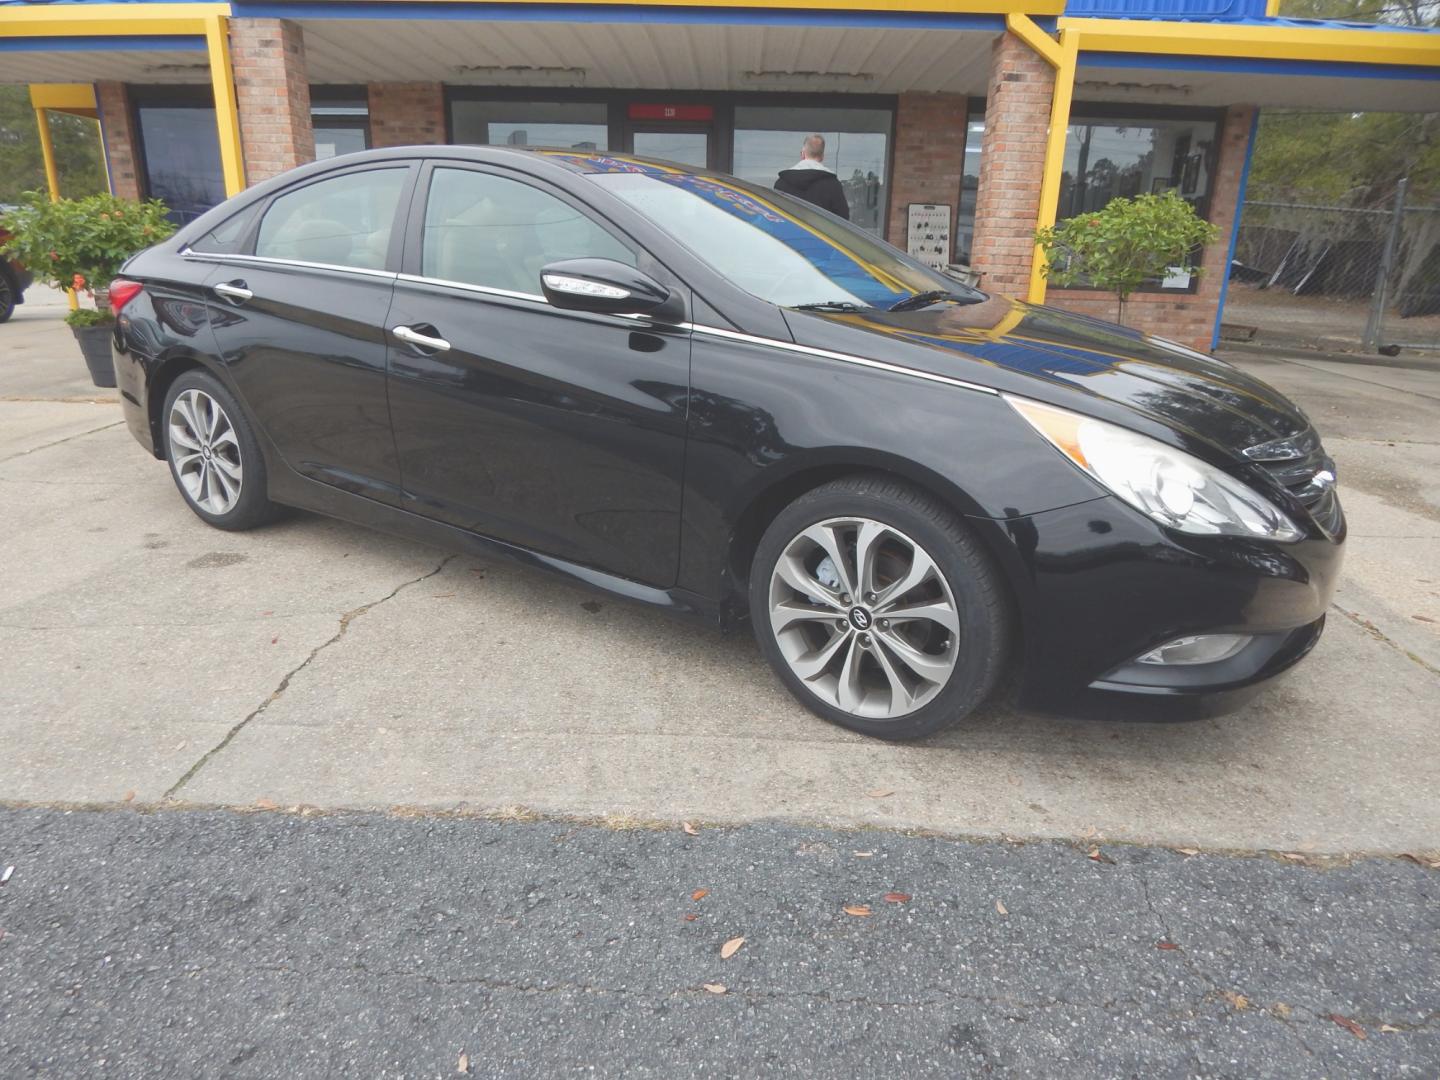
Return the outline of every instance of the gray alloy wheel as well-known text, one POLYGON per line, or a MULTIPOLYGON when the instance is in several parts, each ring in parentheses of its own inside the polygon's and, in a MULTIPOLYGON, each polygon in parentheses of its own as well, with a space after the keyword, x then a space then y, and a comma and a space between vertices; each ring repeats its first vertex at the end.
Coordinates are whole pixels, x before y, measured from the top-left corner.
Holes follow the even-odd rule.
POLYGON ((807 527, 784 546, 771 575, 768 596, 769 620, 781 655, 801 684, 826 704, 854 716, 883 721, 897 719, 924 707, 938 696, 953 676, 960 650, 960 620, 954 593, 934 558, 916 541, 893 526, 865 517, 830 517, 807 527))
POLYGON ((244 469, 240 446, 233 423, 219 403, 203 390, 193 388, 182 391, 172 403, 168 419, 170 444, 176 478, 191 501, 201 509, 218 516, 228 513, 240 499, 244 478, 244 469))

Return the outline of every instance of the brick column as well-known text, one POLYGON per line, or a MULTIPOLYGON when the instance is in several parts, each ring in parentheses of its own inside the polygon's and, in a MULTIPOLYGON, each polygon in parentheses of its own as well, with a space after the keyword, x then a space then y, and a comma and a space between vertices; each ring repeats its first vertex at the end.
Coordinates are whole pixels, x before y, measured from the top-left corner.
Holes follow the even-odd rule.
POLYGON ((964 95, 925 93, 905 93, 900 95, 897 106, 889 217, 886 239, 903 249, 907 240, 907 204, 912 203, 949 204, 953 223, 955 219, 963 174, 968 100, 964 95))
POLYGON ((260 18, 238 18, 230 20, 230 43, 247 183, 255 184, 315 158, 308 77, 302 31, 299 25, 287 20, 260 18))
POLYGON ((374 148, 424 144, 443 144, 446 140, 446 122, 443 86, 439 83, 371 83, 368 89, 371 141, 374 148))
MULTIPOLYGON (((1254 106, 1233 106, 1228 109, 1220 131, 1208 219, 1219 229, 1216 240, 1205 248, 1199 261, 1203 271, 1195 293, 1149 290, 1133 292, 1125 308, 1125 324, 1202 351, 1210 350, 1220 296, 1225 280, 1229 244, 1239 207, 1240 183, 1255 110, 1254 106)), ((1064 289, 1051 286, 1047 292, 1047 304, 1113 321, 1116 315, 1114 294, 1082 289, 1064 289)))
POLYGON ((1018 37, 1007 32, 996 39, 992 52, 978 190, 972 266, 981 273, 981 287, 1023 298, 1028 290, 1055 70, 1018 37))
POLYGON ((95 86, 97 105, 101 123, 101 131, 113 193, 119 198, 140 199, 140 182, 137 170, 137 158, 128 91, 122 82, 97 82, 95 86))

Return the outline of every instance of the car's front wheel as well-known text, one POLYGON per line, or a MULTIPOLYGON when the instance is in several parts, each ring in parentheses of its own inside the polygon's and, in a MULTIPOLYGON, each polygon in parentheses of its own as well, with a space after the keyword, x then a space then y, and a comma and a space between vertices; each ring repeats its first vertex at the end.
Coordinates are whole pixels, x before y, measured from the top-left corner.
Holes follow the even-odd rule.
POLYGON ((828 483, 799 498, 776 517, 763 536, 753 561, 750 585, 751 620, 762 651, 787 687, 816 714, 852 730, 888 739, 919 738, 941 730, 966 716, 991 693, 1005 665, 1009 635, 1009 612, 996 570, 958 515, 922 491, 883 476, 859 476, 828 483))
POLYGON ((3 264, 3 257, 0 257, 0 324, 8 321, 13 314, 20 300, 21 292, 18 281, 8 267, 3 264))
POLYGON ((175 483, 192 510, 207 523, 226 530, 237 531, 253 528, 272 518, 276 506, 267 497, 265 464, 251 425, 228 390, 215 377, 200 369, 182 373, 170 387, 164 407, 164 437, 166 453, 175 483))

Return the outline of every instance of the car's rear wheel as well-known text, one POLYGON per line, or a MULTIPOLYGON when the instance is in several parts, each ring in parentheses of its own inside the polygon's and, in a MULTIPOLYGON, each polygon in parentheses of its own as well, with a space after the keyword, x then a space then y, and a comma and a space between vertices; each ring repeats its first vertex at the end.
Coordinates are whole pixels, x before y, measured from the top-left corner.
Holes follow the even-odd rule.
POLYGON ((0 258, 0 324, 8 321, 13 314, 20 299, 20 290, 17 282, 9 268, 3 265, 3 258, 0 258))
POLYGON ((957 514, 917 489, 883 476, 860 476, 832 482, 805 494, 780 513, 765 532, 754 557, 750 586, 751 617, 761 649, 786 686, 817 715, 858 732, 890 739, 919 739, 965 718, 992 691, 1004 667, 1009 637, 1009 614, 997 572, 957 514))
POLYGON ((233 531, 250 529, 270 519, 276 509, 267 496, 265 464, 251 425, 228 390, 212 374, 194 369, 179 376, 169 389, 164 408, 164 437, 166 453, 175 483, 192 510, 210 525, 233 531))

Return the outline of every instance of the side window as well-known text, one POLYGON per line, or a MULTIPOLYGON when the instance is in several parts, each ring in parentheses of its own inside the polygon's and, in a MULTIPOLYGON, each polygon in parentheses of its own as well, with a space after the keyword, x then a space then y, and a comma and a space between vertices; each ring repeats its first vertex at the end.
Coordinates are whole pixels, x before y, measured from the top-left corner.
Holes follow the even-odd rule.
POLYGON ((438 168, 433 172, 427 201, 422 242, 422 276, 539 295, 541 267, 551 262, 568 258, 601 257, 636 265, 635 252, 576 208, 550 194, 519 181, 469 170, 438 168))
POLYGON ((388 168, 346 174, 323 180, 275 198, 261 220, 255 248, 256 256, 380 270, 384 267, 397 205, 406 175, 406 168, 388 168))
POLYGON ((256 206, 253 205, 240 213, 233 216, 190 245, 191 250, 204 253, 232 254, 237 252, 248 230, 249 225, 254 219, 256 206))

